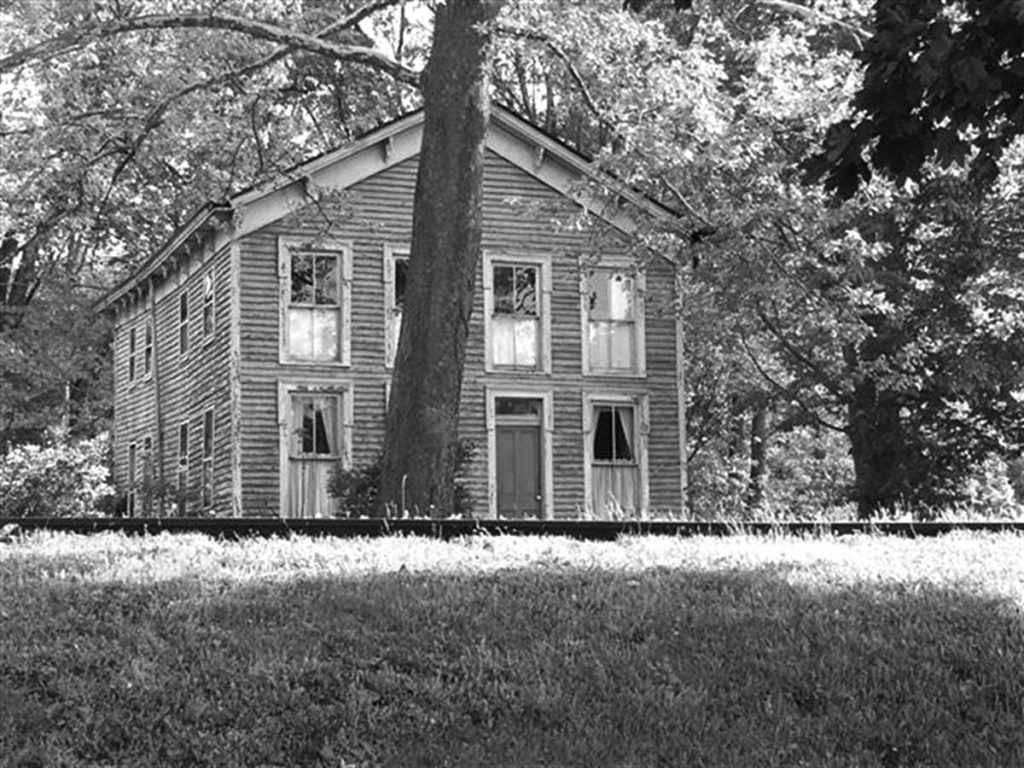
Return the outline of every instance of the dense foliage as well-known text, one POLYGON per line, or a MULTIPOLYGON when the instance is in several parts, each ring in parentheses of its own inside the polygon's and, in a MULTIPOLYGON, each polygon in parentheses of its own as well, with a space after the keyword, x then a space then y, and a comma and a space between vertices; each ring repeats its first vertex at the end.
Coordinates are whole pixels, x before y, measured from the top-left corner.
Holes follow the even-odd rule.
POLYGON ((105 433, 93 439, 70 441, 54 434, 45 445, 23 444, 0 456, 0 515, 9 517, 50 516, 58 517, 95 515, 107 510, 114 492, 109 475, 109 439, 105 433))
MULTIPOLYGON (((691 515, 752 515, 853 502, 862 516, 899 506, 926 514, 937 505, 970 503, 970 481, 983 467, 1014 466, 1022 443, 1024 309, 1019 252, 1024 150, 1019 146, 1022 36, 1015 3, 828 0, 812 4, 728 0, 579 3, 505 0, 491 37, 491 93, 498 99, 581 150, 622 181, 679 211, 672 227, 643 231, 636 258, 671 258, 686 280, 684 300, 663 310, 683 313, 686 334, 691 515)), ((2 12, 0 69, 0 227, 6 238, 0 265, 0 340, 4 344, 2 438, 8 445, 38 434, 59 415, 86 434, 102 420, 105 374, 96 357, 102 337, 81 348, 52 333, 43 346, 35 329, 77 325, 52 321, 55 300, 72 290, 80 308, 154 247, 204 199, 217 199, 418 105, 416 82, 431 40, 432 12, 420 3, 268 3, 147 0, 131 4, 75 1, 53 6, 15 1, 2 12)))

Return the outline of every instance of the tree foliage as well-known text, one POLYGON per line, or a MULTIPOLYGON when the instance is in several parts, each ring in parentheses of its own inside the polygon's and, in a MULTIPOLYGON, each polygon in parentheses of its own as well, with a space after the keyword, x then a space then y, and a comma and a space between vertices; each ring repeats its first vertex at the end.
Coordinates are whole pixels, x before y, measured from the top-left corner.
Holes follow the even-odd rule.
MULTIPOLYGON (((642 228, 637 258, 670 258, 687 277, 682 310, 686 336, 693 499, 720 510, 722 498, 754 512, 801 496, 795 487, 826 467, 834 482, 813 491, 814 498, 837 500, 850 490, 863 515, 900 503, 925 507, 962 497, 971 469, 994 455, 1011 457, 1020 447, 1024 311, 1020 282, 1021 148, 1014 141, 1024 120, 1020 21, 1015 2, 904 0, 744 1, 551 3, 535 0, 445 4, 461 11, 487 7, 474 50, 493 96, 589 155, 622 183, 673 206, 680 214, 669 226, 642 228), (849 442, 850 460, 835 456, 837 439, 849 442)), ((1 24, 0 227, 6 238, 0 266, 5 342, 45 325, 47 294, 40 286, 108 282, 157 246, 200 201, 224 197, 419 104, 418 75, 433 39, 430 17, 397 0, 356 5, 142 0, 132 4, 75 0, 57 5, 14 2, 1 24)), ((475 246, 439 249, 419 227, 412 247, 421 285, 460 285, 459 302, 425 301, 418 321, 402 324, 448 338, 466 317, 431 325, 430 306, 467 307, 475 246)), ((447 469, 423 459, 418 474, 435 478, 413 493, 415 505, 449 507, 455 440, 453 410, 447 407, 443 429, 413 428, 447 469)), ((410 338, 400 350, 392 414, 428 414, 424 402, 409 395, 429 363, 409 357, 426 347, 410 338)), ((462 361, 457 353, 445 365, 459 373, 440 386, 456 404, 462 361)), ((391 500, 408 465, 385 458, 391 500)), ((452 120, 439 134, 451 158, 463 144, 452 120)), ((10 393, 41 371, 29 350, 23 378, 7 376, 10 393)), ((48 391, 90 364, 83 359, 52 374, 48 391)), ((389 444, 396 447, 412 433, 391 426, 389 444)), ((445 108, 431 107, 427 75, 427 127, 445 108)))
POLYGON ((857 57, 864 65, 864 79, 853 103, 855 114, 829 128, 824 150, 809 160, 808 167, 815 178, 824 178, 826 185, 848 199, 876 170, 898 181, 920 179, 932 162, 945 167, 967 163, 977 181, 989 183, 997 176, 1002 153, 1024 129, 1024 15, 1017 0, 876 0, 871 37, 857 57))

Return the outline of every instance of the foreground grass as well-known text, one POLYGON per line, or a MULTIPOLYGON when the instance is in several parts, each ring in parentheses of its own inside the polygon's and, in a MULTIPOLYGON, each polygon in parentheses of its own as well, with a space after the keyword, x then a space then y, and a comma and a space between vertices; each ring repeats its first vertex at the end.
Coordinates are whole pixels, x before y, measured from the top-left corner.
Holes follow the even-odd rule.
POLYGON ((627 539, 614 544, 547 539, 477 538, 452 543, 402 538, 356 541, 298 539, 220 543, 194 535, 141 538, 40 534, 0 547, 0 765, 620 766, 1007 766, 1024 764, 1024 538, 953 535, 935 540, 750 538, 710 539, 627 539))

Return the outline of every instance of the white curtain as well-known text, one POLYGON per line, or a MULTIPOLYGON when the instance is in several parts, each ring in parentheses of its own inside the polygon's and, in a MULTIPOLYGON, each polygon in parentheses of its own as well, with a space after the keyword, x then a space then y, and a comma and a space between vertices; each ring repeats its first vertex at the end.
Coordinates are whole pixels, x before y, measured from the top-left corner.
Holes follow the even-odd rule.
POLYGON ((621 519, 627 517, 635 517, 638 510, 638 467, 629 465, 595 465, 592 469, 592 481, 594 497, 594 514, 597 519, 621 519))
POLYGON ((292 398, 292 433, 294 437, 289 464, 289 507, 291 516, 309 518, 334 516, 336 501, 326 492, 331 474, 341 455, 340 436, 340 398, 336 395, 299 395, 292 398), (311 453, 303 453, 303 436, 305 417, 311 418, 311 453))

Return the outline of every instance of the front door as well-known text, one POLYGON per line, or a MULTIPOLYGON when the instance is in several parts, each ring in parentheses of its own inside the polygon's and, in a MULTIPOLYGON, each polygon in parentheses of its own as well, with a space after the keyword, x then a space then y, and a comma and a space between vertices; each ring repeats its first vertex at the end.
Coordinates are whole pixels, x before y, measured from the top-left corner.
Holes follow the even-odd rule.
POLYGON ((504 518, 541 517, 543 493, 541 464, 542 446, 541 416, 542 412, 542 401, 529 398, 497 398, 495 404, 495 455, 497 515, 504 518))

